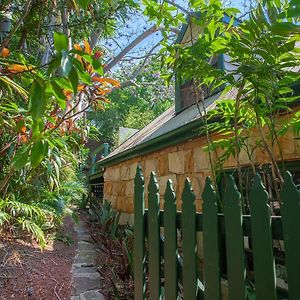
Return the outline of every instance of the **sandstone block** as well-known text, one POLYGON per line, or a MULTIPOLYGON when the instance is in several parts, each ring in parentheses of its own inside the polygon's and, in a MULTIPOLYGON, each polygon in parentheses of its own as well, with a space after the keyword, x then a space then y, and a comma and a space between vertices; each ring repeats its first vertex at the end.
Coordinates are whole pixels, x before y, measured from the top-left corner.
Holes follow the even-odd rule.
POLYGON ((126 181, 125 186, 125 193, 126 197, 130 197, 134 195, 134 180, 129 180, 131 181, 126 181))
POLYGON ((110 181, 108 181, 104 183, 104 194, 107 195, 112 195, 112 182, 110 181))
POLYGON ((279 138, 279 142, 281 146, 282 151, 284 155, 287 154, 292 154, 296 152, 296 148, 295 137, 292 131, 288 131, 286 134, 279 138))
POLYGON ((162 155, 160 155, 158 159, 158 174, 159 176, 163 176, 167 175, 168 171, 168 155, 166 154, 162 155))
POLYGON ((137 168, 138 164, 137 162, 133 162, 135 163, 131 163, 129 167, 129 177, 128 179, 130 180, 135 178, 137 168))
POLYGON ((150 176, 150 174, 152 171, 156 173, 157 173, 157 167, 158 163, 157 159, 149 159, 151 160, 146 160, 145 163, 144 175, 146 176, 150 176))
POLYGON ((184 151, 180 151, 178 152, 170 153, 168 154, 168 158, 169 172, 171 173, 180 174, 184 174, 185 160, 185 153, 184 151))
POLYGON ((191 178, 192 184, 193 189, 197 200, 202 198, 202 193, 204 188, 205 182, 205 178, 204 173, 198 173, 191 178))
POLYGON ((129 180, 130 176, 130 166, 126 165, 122 165, 120 168, 120 176, 121 180, 129 180))
POLYGON ((194 160, 193 151, 191 150, 189 150, 185 152, 185 173, 189 173, 193 172, 194 168, 194 160))
POLYGON ((211 168, 210 165, 209 153, 203 151, 202 147, 198 147, 194 149, 194 172, 200 172, 211 168))
POLYGON ((120 168, 118 167, 107 167, 104 173, 104 181, 116 181, 120 180, 120 168))

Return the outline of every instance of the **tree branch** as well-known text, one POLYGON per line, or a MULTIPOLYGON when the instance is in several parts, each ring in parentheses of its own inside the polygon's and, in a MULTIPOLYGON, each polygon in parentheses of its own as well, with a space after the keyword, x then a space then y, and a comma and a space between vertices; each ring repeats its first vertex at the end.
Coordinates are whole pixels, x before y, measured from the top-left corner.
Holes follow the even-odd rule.
MULTIPOLYGON (((105 73, 111 70, 123 57, 140 43, 146 38, 156 32, 161 31, 165 29, 164 27, 158 27, 155 25, 154 25, 148 29, 141 34, 125 48, 114 58, 108 63, 104 69, 104 73, 105 73)), ((177 33, 178 35, 179 31, 175 28, 170 28, 171 31, 177 33)))
POLYGON ((118 89, 130 86, 135 84, 134 80, 137 76, 141 75, 140 74, 143 70, 147 62, 152 55, 153 51, 159 46, 162 40, 155 45, 151 48, 149 52, 145 55, 145 59, 144 60, 141 64, 132 74, 129 79, 125 81, 120 84, 120 87, 114 87, 111 92, 117 89, 118 89))

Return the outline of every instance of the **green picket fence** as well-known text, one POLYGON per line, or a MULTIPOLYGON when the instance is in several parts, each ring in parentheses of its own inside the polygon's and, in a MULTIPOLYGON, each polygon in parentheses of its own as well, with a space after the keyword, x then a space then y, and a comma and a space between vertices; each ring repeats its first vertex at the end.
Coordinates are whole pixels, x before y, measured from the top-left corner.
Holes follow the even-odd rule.
POLYGON ((221 290, 221 277, 226 278, 228 285, 228 300, 240 300, 247 299, 246 286, 246 271, 244 237, 251 237, 253 262, 254 263, 255 299, 260 300, 270 300, 281 299, 276 290, 275 262, 273 240, 283 240, 285 261, 288 281, 288 300, 300 300, 300 193, 294 183, 291 175, 287 172, 285 176, 285 182, 281 191, 282 206, 281 211, 281 217, 271 216, 267 193, 259 175, 256 176, 250 197, 250 207, 251 215, 242 215, 241 195, 238 190, 232 176, 228 176, 227 184, 223 199, 224 207, 223 214, 218 213, 217 195, 209 178, 207 178, 203 194, 203 213, 196 213, 195 204, 195 197, 190 180, 186 179, 184 189, 181 196, 182 204, 182 212, 176 212, 176 197, 171 180, 168 181, 164 197, 164 211, 160 210, 159 188, 155 174, 151 173, 148 189, 148 210, 145 209, 144 194, 144 179, 139 166, 135 177, 134 218, 134 294, 135 300, 139 300, 148 298, 152 300, 162 299, 173 300, 177 299, 179 291, 183 292, 183 298, 187 300, 199 299, 212 300, 222 299, 221 290), (197 232, 203 232, 204 277, 203 284, 199 278, 197 254, 197 232), (181 231, 180 254, 178 250, 178 231, 181 231), (148 293, 146 296, 146 273, 148 280, 148 293), (221 272, 225 261, 226 273, 221 272), (164 228, 162 236, 160 228, 164 228))

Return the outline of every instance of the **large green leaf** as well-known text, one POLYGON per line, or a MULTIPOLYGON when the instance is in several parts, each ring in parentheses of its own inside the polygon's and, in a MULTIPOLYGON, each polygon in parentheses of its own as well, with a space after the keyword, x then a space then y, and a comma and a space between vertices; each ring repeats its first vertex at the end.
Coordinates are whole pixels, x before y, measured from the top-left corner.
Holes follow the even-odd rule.
POLYGON ((70 72, 69 75, 69 79, 72 85, 73 89, 74 95, 76 95, 78 87, 79 80, 78 75, 78 74, 75 68, 73 67, 70 72))
POLYGON ((66 107, 66 97, 63 92, 61 87, 58 85, 56 81, 51 81, 51 85, 53 89, 55 95, 57 99, 57 102, 60 107, 60 108, 64 110, 66 107))
POLYGON ((54 32, 54 47, 57 52, 61 52, 63 50, 68 50, 68 39, 66 35, 58 32, 54 32))
POLYGON ((45 156, 46 145, 44 141, 43 140, 39 140, 33 145, 30 157, 31 165, 34 168, 36 168, 41 162, 45 156))
POLYGON ((67 77, 69 74, 71 70, 73 65, 72 61, 72 57, 69 55, 67 51, 63 50, 62 51, 61 66, 61 70, 62 76, 67 77))
POLYGON ((46 100, 45 87, 44 83, 40 80, 34 80, 30 89, 29 94, 29 111, 34 121, 42 117, 46 109, 46 104, 47 104, 46 100))
POLYGON ((283 23, 278 23, 271 26, 271 29, 274 34, 277 34, 283 36, 287 36, 291 34, 291 33, 300 32, 300 26, 289 22, 281 22, 283 23))
POLYGON ((24 167, 27 163, 29 159, 29 149, 30 149, 29 145, 25 145, 23 146, 17 150, 15 156, 14 156, 12 164, 14 169, 17 170, 18 170, 24 167))

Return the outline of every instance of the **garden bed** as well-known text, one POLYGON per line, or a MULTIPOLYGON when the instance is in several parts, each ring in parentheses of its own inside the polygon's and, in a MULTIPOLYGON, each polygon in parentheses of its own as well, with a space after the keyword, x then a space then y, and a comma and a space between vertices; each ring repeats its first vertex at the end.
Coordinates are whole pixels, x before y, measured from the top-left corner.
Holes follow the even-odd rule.
POLYGON ((9 236, 1 236, 0 247, 0 300, 16 299, 47 300, 64 300, 69 300, 71 288, 71 269, 76 249, 77 244, 73 221, 71 217, 65 217, 63 227, 55 234, 48 236, 48 241, 45 248, 42 252, 37 243, 33 242, 28 238, 27 240, 22 240, 9 236))

